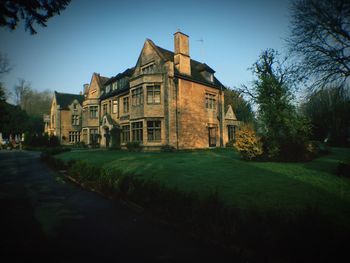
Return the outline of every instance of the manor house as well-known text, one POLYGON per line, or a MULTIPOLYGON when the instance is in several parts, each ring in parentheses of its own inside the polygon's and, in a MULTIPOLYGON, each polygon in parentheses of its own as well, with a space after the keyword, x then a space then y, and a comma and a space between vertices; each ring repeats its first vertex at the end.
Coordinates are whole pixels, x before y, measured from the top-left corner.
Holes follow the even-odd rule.
POLYGON ((189 36, 181 32, 175 32, 174 37, 174 52, 158 47, 152 40, 146 39, 135 66, 109 79, 94 72, 89 84, 85 84, 82 95, 67 94, 55 92, 52 104, 50 117, 45 126, 47 132, 58 136, 62 144, 73 144, 79 142, 83 142, 89 145, 99 144, 101 147, 124 146, 129 142, 138 142, 148 149, 169 145, 179 149, 186 149, 216 147, 223 147, 226 143, 234 138, 236 127, 240 124, 230 106, 225 115, 224 108, 224 87, 214 75, 215 71, 204 63, 191 59, 189 49, 189 36))

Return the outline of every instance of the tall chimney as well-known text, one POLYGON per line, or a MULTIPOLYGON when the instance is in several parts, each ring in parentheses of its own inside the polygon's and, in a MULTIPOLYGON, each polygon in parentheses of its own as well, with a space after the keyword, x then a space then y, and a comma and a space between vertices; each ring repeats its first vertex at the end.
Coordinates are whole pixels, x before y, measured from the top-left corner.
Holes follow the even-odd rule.
POLYGON ((175 68, 182 74, 191 75, 191 69, 189 51, 189 36, 179 31, 174 34, 174 60, 175 68))
POLYGON ((84 89, 83 88, 84 95, 87 95, 88 93, 89 88, 89 84, 85 84, 83 85, 84 89))

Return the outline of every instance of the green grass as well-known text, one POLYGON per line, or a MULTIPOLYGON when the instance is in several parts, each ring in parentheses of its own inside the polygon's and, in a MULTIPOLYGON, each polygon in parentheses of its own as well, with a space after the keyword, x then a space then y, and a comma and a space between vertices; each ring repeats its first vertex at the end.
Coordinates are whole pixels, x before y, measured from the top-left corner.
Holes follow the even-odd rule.
POLYGON ((238 155, 232 149, 222 149, 167 153, 133 153, 121 151, 89 150, 67 152, 57 156, 66 161, 73 159, 85 160, 92 164, 109 169, 115 169, 132 174, 144 180, 158 180, 166 186, 176 188, 183 191, 193 191, 203 196, 217 190, 221 199, 227 204, 244 209, 253 208, 264 210, 278 209, 286 213, 291 213, 307 207, 318 207, 324 214, 328 214, 338 221, 346 222, 350 215, 350 179, 336 177, 335 172, 338 161, 350 158, 350 149, 340 148, 333 148, 332 153, 309 162, 301 163, 247 162, 240 160, 238 155))

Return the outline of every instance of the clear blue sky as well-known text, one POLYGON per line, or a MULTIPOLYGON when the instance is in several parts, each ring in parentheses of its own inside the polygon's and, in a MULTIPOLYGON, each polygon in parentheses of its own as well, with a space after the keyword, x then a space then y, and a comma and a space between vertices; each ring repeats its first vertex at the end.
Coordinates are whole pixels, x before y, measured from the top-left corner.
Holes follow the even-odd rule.
POLYGON ((72 0, 71 4, 58 16, 53 17, 44 28, 37 26, 38 34, 33 36, 24 31, 23 24, 16 30, 11 32, 6 28, 0 28, 0 52, 8 55, 14 69, 1 80, 9 90, 22 78, 30 82, 32 87, 38 90, 54 90, 70 93, 80 93, 84 83, 89 83, 93 72, 97 72, 104 76, 110 77, 135 65, 145 39, 150 38, 160 47, 173 51, 173 34, 179 29, 190 37, 190 56, 194 59, 206 63, 216 71, 216 77, 225 85, 232 87, 250 83, 253 77, 248 69, 257 59, 261 51, 267 48, 274 48, 282 52, 285 48, 284 38, 288 36, 289 10, 289 0, 244 0, 203 0, 197 1, 187 0, 109 1, 100 0, 96 1, 72 0))

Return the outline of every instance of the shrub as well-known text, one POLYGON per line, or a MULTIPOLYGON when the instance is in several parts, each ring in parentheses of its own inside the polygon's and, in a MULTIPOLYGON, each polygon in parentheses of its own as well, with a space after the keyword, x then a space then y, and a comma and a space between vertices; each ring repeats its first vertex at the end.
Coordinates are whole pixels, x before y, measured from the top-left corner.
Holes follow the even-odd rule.
POLYGON ((256 158, 262 155, 263 151, 262 148, 262 144, 259 137, 256 134, 251 125, 247 124, 241 126, 237 132, 236 136, 236 140, 234 144, 234 146, 240 154, 243 159, 247 160, 251 160, 256 158))
POLYGON ((120 137, 120 129, 118 128, 112 128, 110 132, 111 142, 111 148, 114 149, 120 149, 120 142, 121 144, 120 137))
POLYGON ((176 151, 176 148, 170 145, 163 145, 161 148, 161 152, 172 152, 176 151))
POLYGON ((140 142, 128 142, 126 145, 127 149, 132 152, 140 152, 142 149, 142 144, 141 146, 140 142))
POLYGON ((233 148, 234 146, 235 140, 231 140, 227 142, 225 146, 225 147, 229 148, 233 148))
POLYGON ((77 180, 83 183, 90 183, 95 182, 100 178, 100 174, 101 170, 98 166, 91 165, 85 161, 83 161, 79 160, 79 161, 74 162, 71 166, 69 170, 69 175, 76 179, 77 180))
POLYGON ((338 164, 337 169, 337 174, 341 176, 343 176, 350 177, 350 159, 342 161, 341 160, 338 164))
POLYGON ((28 147, 58 147, 60 144, 58 137, 53 135, 49 136, 47 135, 49 134, 44 134, 44 135, 26 132, 24 135, 24 145, 28 147))
POLYGON ((77 142, 72 146, 75 148, 87 148, 87 144, 86 146, 85 142, 77 142))

